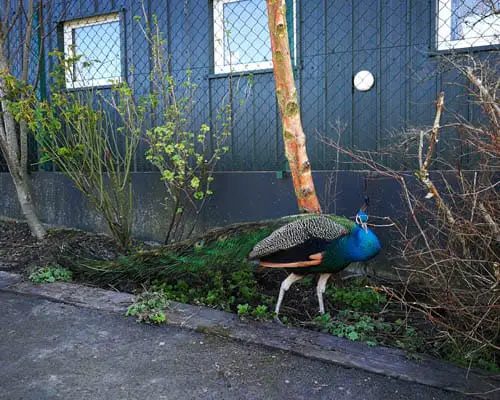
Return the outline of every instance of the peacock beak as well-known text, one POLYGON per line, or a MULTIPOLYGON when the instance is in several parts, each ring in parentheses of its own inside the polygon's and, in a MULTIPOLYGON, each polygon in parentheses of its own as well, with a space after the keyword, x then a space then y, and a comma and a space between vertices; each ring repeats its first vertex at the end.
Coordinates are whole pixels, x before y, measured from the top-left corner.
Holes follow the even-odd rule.
POLYGON ((366 234, 368 231, 368 227, 366 222, 363 222, 361 225, 365 232, 366 234))

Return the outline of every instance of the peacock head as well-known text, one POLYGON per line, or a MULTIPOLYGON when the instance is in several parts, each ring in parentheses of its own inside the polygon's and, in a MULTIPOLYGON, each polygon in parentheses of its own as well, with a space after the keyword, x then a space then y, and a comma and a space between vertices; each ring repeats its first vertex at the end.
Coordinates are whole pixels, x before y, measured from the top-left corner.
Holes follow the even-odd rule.
POLYGON ((368 231, 368 225, 367 227, 368 216, 363 208, 361 208, 357 213, 355 218, 356 222, 365 232, 366 234, 368 231))

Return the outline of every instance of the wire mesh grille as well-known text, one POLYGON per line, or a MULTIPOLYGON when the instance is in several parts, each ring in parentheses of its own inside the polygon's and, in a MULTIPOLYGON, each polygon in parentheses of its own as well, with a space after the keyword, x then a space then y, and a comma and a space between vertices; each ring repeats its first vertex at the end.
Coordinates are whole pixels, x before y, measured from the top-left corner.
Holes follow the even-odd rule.
POLYGON ((110 14, 64 22, 63 27, 63 45, 65 56, 74 59, 73 67, 66 75, 66 86, 70 88, 103 86, 120 80, 122 76, 122 69, 120 31, 120 24, 119 13, 110 14))
MULTIPOLYGON (((442 56, 450 57, 473 52, 497 67, 500 41, 500 0, 380 0, 376 1, 358 0, 287 0, 287 20, 290 46, 304 130, 308 138, 308 151, 314 169, 353 168, 346 159, 340 159, 318 139, 324 136, 348 146, 374 150, 381 149, 395 131, 414 126, 431 124, 434 113, 433 103, 439 91, 447 91, 447 107, 467 119, 475 119, 475 111, 467 99, 467 90, 463 78, 453 70, 442 68, 442 56)), ((193 130, 205 122, 215 127, 218 106, 228 99, 232 102, 234 115, 228 152, 220 162, 222 170, 280 170, 286 168, 274 83, 266 5, 264 0, 192 0, 176 1, 102 0, 46 0, 43 17, 45 32, 50 32, 44 42, 45 66, 40 70, 43 78, 38 81, 48 89, 50 82, 49 73, 56 62, 46 54, 57 47, 78 58, 71 73, 66 77, 68 86, 77 88, 100 87, 103 91, 112 81, 125 80, 133 87, 139 97, 151 90, 149 76, 152 67, 150 47, 135 17, 156 18, 165 38, 173 78, 180 84, 189 70, 198 88, 190 123, 193 130), (246 90, 233 90, 235 82, 246 90)), ((136 169, 141 171, 153 169, 144 158, 144 146, 137 156, 136 169)), ((11 33, 10 47, 15 47, 22 39, 22 28, 11 33)))

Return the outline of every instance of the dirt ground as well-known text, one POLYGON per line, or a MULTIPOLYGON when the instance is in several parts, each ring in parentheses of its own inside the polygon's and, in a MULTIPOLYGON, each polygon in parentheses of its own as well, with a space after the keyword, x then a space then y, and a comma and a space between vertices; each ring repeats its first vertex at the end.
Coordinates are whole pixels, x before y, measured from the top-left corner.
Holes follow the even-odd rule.
POLYGON ((42 241, 38 242, 31 234, 27 224, 10 220, 0 220, 0 270, 24 274, 31 269, 56 263, 61 256, 72 256, 76 258, 105 259, 114 259, 118 253, 117 248, 112 239, 106 235, 86 232, 69 229, 59 229, 49 230, 47 237, 42 241))
MULTIPOLYGON (((93 233, 70 229, 50 229, 45 239, 39 242, 32 236, 26 223, 9 220, 0 220, 0 270, 22 274, 27 277, 34 269, 55 264, 65 265, 64 259, 78 260, 108 260, 116 258, 119 254, 118 249, 111 237, 104 234, 93 233)), ((315 282, 304 280, 294 285, 287 291, 286 298, 282 306, 282 314, 291 317, 299 325, 308 326, 317 314, 318 310, 315 282)), ((258 291, 272 298, 276 298, 282 281, 287 275, 285 271, 273 270, 258 274, 257 287, 258 291)), ((133 284, 123 282, 111 288, 127 292, 134 292, 138 287, 133 284)), ((73 276, 74 280, 95 286, 97 282, 89 281, 78 274, 73 276)), ((336 306, 325 297, 325 306, 332 312, 337 312, 336 306)), ((137 247, 149 247, 144 242, 134 242, 137 247)), ((335 280, 337 286, 342 283, 338 276, 335 280)))
MULTIPOLYGON (((106 235, 70 229, 51 229, 43 241, 38 241, 32 236, 26 223, 9 220, 0 220, 0 270, 21 274, 27 277, 35 268, 59 264, 66 267, 64 260, 111 260, 119 257, 119 251, 112 238, 106 235)), ((291 287, 287 293, 281 309, 281 315, 285 315, 294 326, 299 326, 315 329, 314 319, 318 314, 318 304, 316 295, 315 280, 301 280, 291 287)), ((395 303, 391 302, 384 310, 382 320, 393 322, 399 320, 404 320, 420 332, 421 338, 413 351, 424 352, 437 357, 441 356, 438 350, 432 345, 436 332, 435 327, 419 314, 411 313, 401 308, 395 303)), ((272 299, 276 299, 281 282, 286 276, 286 272, 279 270, 275 270, 258 274, 256 290, 272 299)), ((131 293, 142 288, 135 283, 125 282, 110 288, 131 293)), ((339 304, 333 303, 326 295, 325 300, 326 309, 334 315, 340 311, 339 304)), ((389 331, 386 336, 380 338, 380 344, 394 346, 394 342, 397 338, 389 331)), ((87 285, 96 286, 96 282, 90 281, 83 276, 73 274, 73 279, 87 285)), ((146 248, 150 245, 136 240, 135 247, 146 248)), ((370 285, 376 285, 381 284, 370 278, 370 285)), ((337 288, 341 283, 340 279, 336 279, 337 288)), ((97 286, 109 288, 103 284, 97 286)), ((374 317, 380 318, 375 312, 374 317)))
MULTIPOLYGON (((94 233, 71 229, 50 229, 44 241, 38 241, 32 236, 26 223, 0 219, 0 270, 22 274, 26 276, 36 268, 58 263, 65 266, 61 260, 68 259, 110 260, 116 258, 119 254, 118 249, 111 237, 104 234, 94 233)), ((310 321, 317 312, 317 300, 315 290, 315 285, 301 281, 288 291, 282 310, 285 314, 300 315, 302 321, 310 321)), ((277 296, 281 281, 287 276, 284 271, 278 270, 259 274, 258 290, 272 297, 277 296)), ((125 284, 112 288, 124 291, 132 292, 136 287, 125 284)), ((145 243, 137 241, 133 244, 138 247, 149 247, 145 243)), ((81 281, 79 276, 74 277, 77 281, 81 281)), ((326 298, 326 306, 331 305, 326 298)), ((83 282, 87 284, 94 284, 91 282, 83 282)))

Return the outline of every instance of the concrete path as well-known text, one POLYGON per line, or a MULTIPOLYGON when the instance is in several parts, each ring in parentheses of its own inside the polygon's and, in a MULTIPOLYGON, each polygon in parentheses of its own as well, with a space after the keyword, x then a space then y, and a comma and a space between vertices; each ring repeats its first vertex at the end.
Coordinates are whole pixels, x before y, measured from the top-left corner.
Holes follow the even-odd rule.
POLYGON ((0 292, 0 399, 18 400, 71 399, 336 399, 416 399, 457 400, 470 398, 463 395, 366 372, 358 369, 351 369, 241 342, 170 326, 154 327, 135 323, 133 319, 123 317, 116 313, 87 309, 8 292, 0 292))

